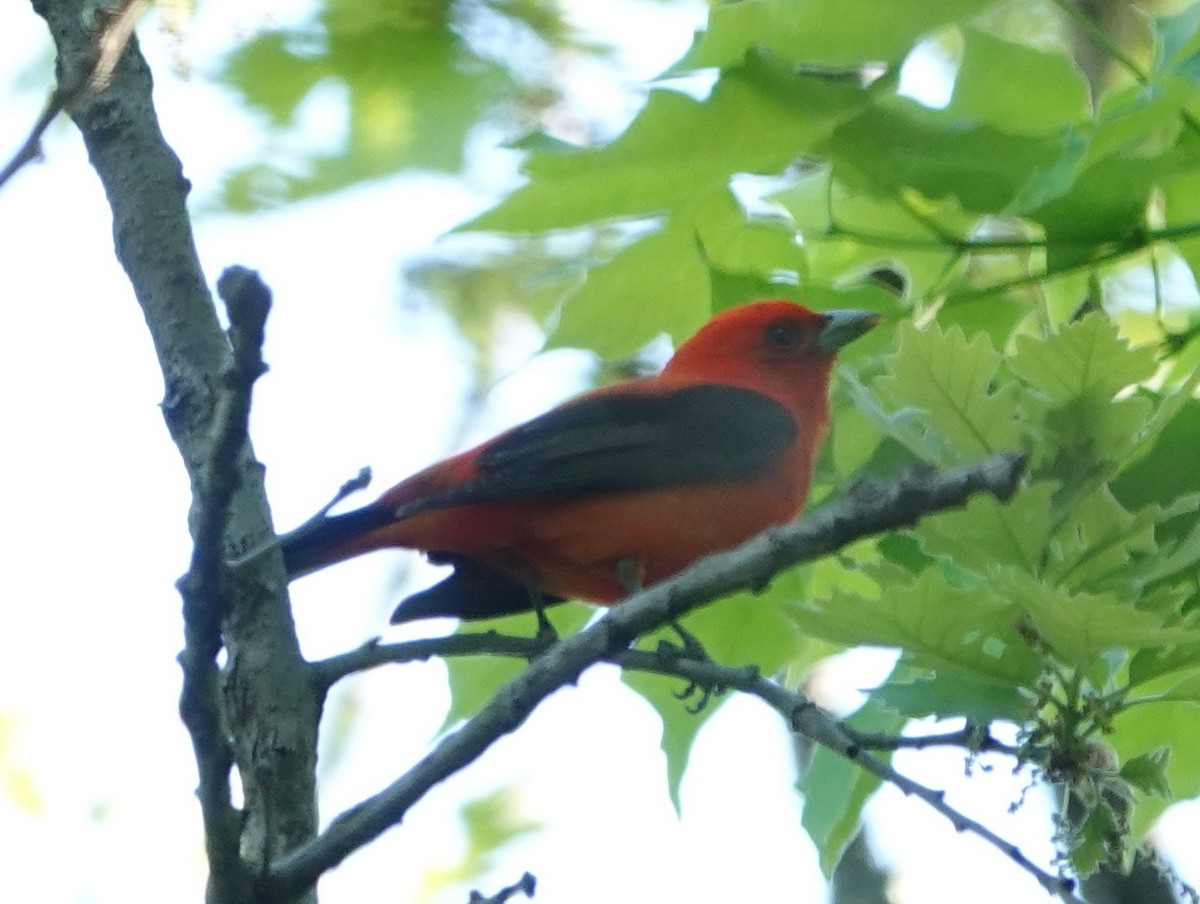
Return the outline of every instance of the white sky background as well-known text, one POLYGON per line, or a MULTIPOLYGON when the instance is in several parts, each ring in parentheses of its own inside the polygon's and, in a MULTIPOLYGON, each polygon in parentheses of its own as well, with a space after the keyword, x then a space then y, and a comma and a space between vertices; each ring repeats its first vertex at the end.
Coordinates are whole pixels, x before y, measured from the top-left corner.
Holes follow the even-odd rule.
MULTIPOLYGON (((187 564, 187 481, 160 417, 161 379, 139 309, 111 252, 110 216, 77 134, 61 122, 44 143, 47 157, 0 191, 0 288, 5 332, 0 365, 0 496, 7 507, 0 526, 0 759, 31 772, 41 812, 25 812, 0 795, 0 832, 7 855, 0 896, 13 900, 84 902, 199 901, 204 871, 191 747, 176 714, 181 627, 174 581, 187 564)), ((511 784, 523 815, 550 828, 504 849, 480 889, 491 893, 528 869, 539 877, 538 901, 588 904, 621 900, 821 900, 814 852, 799 824, 788 743, 776 717, 751 701, 733 701, 704 729, 684 789, 681 821, 666 797, 657 718, 607 670, 597 670, 546 703, 525 727, 429 796, 405 822, 322 881, 323 900, 418 900, 428 872, 454 868, 463 850, 456 809, 473 795, 511 784)), ((204 218, 196 236, 210 282, 231 262, 259 268, 276 294, 265 353, 272 370, 258 385, 252 430, 279 526, 297 524, 364 463, 375 468, 377 491, 446 452, 466 383, 465 349, 442 317, 404 314, 397 303, 397 261, 430 250, 439 234, 482 208, 516 176, 513 154, 482 148, 473 184, 429 176, 392 179, 267 215, 204 218)), ((381 671, 356 681, 357 727, 322 791, 326 819, 392 780, 426 750, 448 704, 440 666, 428 663, 381 671)), ((1043 899, 1031 880, 995 852, 962 837, 921 805, 884 792, 872 805, 879 852, 901 869, 896 887, 907 901, 957 900, 966 887, 976 903, 1043 899)), ((259 141, 251 119, 201 78, 183 82, 171 72, 161 40, 145 28, 163 127, 201 197, 226 167, 253 157, 259 141)), ((348 649, 382 630, 398 591, 388 586, 400 556, 377 554, 298 582, 293 597, 305 652, 315 658, 348 649)), ((621 87, 651 77, 680 55, 703 16, 699 5, 682 12, 626 0, 585 23, 625 48, 626 73, 603 89, 588 88, 587 102, 627 116, 634 103, 621 87)), ((933 785, 956 783, 953 800, 1044 862, 1046 807, 1036 795, 1015 818, 1005 812, 1020 787, 1003 769, 963 784, 961 757, 945 752, 897 760, 914 776, 933 785)), ((497 424, 529 416, 574 389, 587 359, 566 352, 531 361, 539 340, 531 329, 513 327, 513 371, 488 414, 497 424)), ((0 6, 0 91, 47 53, 43 26, 25 3, 0 6)), ((203 3, 186 51, 201 72, 236 30, 253 29, 275 7, 203 3)), ((50 76, 35 90, 6 95, 0 123, 0 156, 7 158, 38 114, 50 76)), ((841 695, 878 677, 843 668, 828 678, 841 695)), ((1194 838, 1200 820, 1189 804, 1168 837, 1194 838)), ((429 627, 410 627, 384 636, 415 636, 429 627)), ((435 900, 464 902, 460 887, 435 900)), ((1181 865, 1197 881, 1195 860, 1181 865)))

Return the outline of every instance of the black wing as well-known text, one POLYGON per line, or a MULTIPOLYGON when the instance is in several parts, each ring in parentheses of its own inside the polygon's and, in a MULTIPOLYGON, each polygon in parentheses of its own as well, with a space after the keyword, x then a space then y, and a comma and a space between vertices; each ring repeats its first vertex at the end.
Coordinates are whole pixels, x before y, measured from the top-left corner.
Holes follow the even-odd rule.
POLYGON ((543 500, 750 478, 769 469, 797 437, 797 427, 787 407, 758 392, 734 386, 705 384, 653 395, 624 394, 591 396, 559 408, 515 428, 481 453, 478 460, 482 476, 462 486, 396 510, 395 517, 404 518, 425 510, 456 505, 527 500, 543 500))

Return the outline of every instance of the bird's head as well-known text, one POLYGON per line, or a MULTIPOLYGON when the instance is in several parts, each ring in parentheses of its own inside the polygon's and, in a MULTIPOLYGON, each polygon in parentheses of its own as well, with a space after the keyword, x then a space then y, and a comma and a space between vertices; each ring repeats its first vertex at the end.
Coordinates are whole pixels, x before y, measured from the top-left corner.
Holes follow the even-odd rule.
POLYGON ((664 371, 665 375, 734 383, 766 391, 775 388, 790 395, 799 387, 806 387, 824 394, 833 360, 838 350, 880 323, 880 315, 872 312, 853 310, 815 312, 799 304, 780 300, 766 300, 728 309, 715 316, 678 348, 664 371))

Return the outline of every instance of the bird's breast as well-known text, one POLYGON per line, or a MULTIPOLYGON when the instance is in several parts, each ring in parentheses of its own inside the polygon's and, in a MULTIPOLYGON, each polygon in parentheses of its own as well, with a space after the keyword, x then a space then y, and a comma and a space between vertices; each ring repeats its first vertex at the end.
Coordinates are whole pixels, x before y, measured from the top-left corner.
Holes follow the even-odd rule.
POLYGON ((614 602, 628 594, 618 576, 617 562, 633 559, 643 564, 646 585, 671 576, 702 557, 741 543, 767 528, 793 519, 803 505, 808 483, 777 471, 749 481, 695 485, 583 499, 564 504, 536 506, 529 514, 526 537, 514 545, 513 552, 539 575, 545 591, 555 595, 597 602, 614 602))

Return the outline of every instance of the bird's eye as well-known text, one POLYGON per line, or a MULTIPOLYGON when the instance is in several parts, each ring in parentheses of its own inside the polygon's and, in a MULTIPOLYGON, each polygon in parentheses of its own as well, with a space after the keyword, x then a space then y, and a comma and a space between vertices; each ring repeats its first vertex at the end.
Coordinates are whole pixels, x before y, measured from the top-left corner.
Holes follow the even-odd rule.
POLYGON ((778 350, 793 350, 802 346, 805 338, 803 329, 799 325, 789 322, 779 322, 769 326, 766 331, 766 339, 771 347, 778 350))

